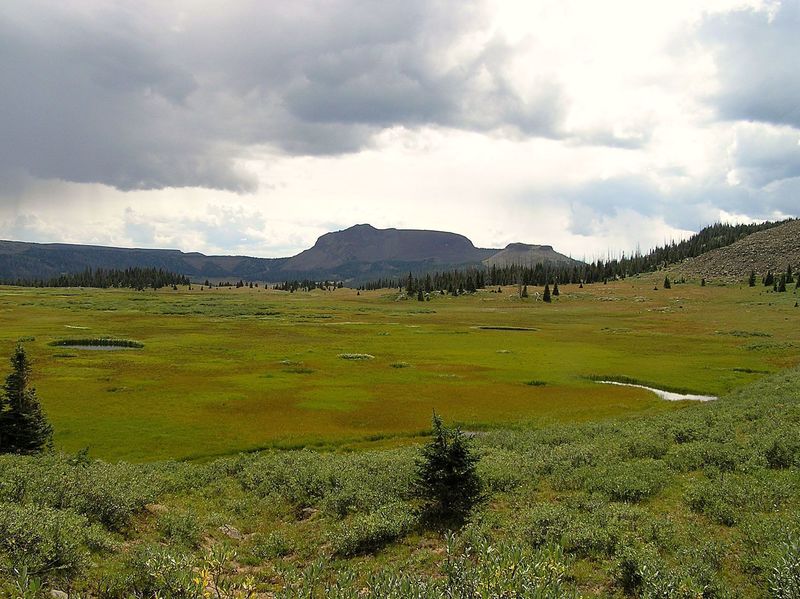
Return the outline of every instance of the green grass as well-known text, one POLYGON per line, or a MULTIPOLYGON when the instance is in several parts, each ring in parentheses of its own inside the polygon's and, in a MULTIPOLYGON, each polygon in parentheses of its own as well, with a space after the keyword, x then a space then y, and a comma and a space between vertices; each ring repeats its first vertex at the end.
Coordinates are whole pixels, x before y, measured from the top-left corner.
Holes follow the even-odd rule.
POLYGON ((685 409, 685 404, 661 401, 643 389, 596 385, 586 377, 598 373, 644 381, 653 386, 718 396, 800 361, 793 322, 797 317, 794 293, 776 294, 759 287, 676 285, 670 290, 652 291, 655 276, 584 287, 565 285, 552 305, 517 298, 510 288, 502 294, 484 292, 458 298, 435 295, 422 309, 416 300, 397 301, 397 293, 341 291, 290 294, 259 289, 154 291, 0 288, 0 355, 9 355, 20 338, 33 360, 34 384, 56 432, 56 447, 70 452, 89 446, 90 455, 110 460, 202 459, 256 449, 305 446, 350 449, 406 443, 427 426, 432 409, 469 431, 582 422, 685 409), (79 330, 85 338, 137 339, 145 347, 135 352, 90 352, 50 346, 79 330), (339 356, 369 353, 375 359, 350 361, 339 356))

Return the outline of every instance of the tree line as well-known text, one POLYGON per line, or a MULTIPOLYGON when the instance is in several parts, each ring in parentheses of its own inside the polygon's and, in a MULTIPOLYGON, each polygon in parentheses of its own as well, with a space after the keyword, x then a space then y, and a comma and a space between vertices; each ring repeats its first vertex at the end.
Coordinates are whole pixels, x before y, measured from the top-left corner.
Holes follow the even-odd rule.
POLYGON ((433 291, 470 292, 487 287, 510 285, 530 285, 539 286, 552 285, 557 282, 564 284, 586 284, 604 282, 642 273, 651 272, 688 258, 696 257, 711 250, 729 245, 753 233, 771 228, 789 222, 785 221, 734 225, 717 223, 706 227, 686 240, 658 247, 645 254, 637 252, 630 256, 623 255, 619 258, 568 265, 556 263, 540 263, 533 265, 514 264, 505 266, 477 267, 422 274, 410 273, 402 278, 383 277, 364 283, 358 289, 367 290, 387 288, 405 289, 408 294, 417 294, 421 289, 425 294, 433 291))
POLYGON ((319 281, 307 279, 305 280, 294 280, 281 282, 274 285, 273 289, 290 292, 301 291, 311 291, 315 289, 320 289, 328 291, 343 287, 344 283, 341 281, 319 281))
POLYGON ((6 283, 20 286, 33 287, 79 287, 102 288, 129 288, 141 290, 148 288, 158 289, 166 286, 189 285, 190 281, 188 277, 153 267, 131 267, 123 269, 88 268, 81 272, 63 274, 53 278, 32 280, 20 279, 6 283))

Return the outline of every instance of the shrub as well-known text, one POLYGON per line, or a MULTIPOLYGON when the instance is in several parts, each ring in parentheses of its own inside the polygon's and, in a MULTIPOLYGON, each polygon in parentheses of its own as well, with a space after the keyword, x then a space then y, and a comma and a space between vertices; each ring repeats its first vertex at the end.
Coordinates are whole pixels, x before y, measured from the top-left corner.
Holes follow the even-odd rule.
POLYGON ((342 523, 332 536, 331 541, 335 555, 348 557, 377 550, 389 543, 406 535, 416 525, 417 519, 407 505, 403 503, 394 503, 386 505, 371 513, 364 515, 357 515, 342 523))
POLYGON ((157 597, 189 599, 202 599, 205 585, 201 577, 196 576, 194 568, 199 564, 187 553, 175 552, 167 548, 149 545, 138 548, 130 557, 126 568, 130 574, 123 584, 125 588, 117 590, 121 596, 132 595, 138 597, 157 597))
POLYGON ((769 514, 754 514, 743 516, 738 526, 741 534, 744 550, 742 554, 742 569, 759 582, 763 588, 768 587, 768 579, 774 566, 780 559, 793 539, 800 538, 800 520, 796 513, 790 514, 778 512, 769 514))
POLYGON ((782 553, 771 570, 769 576, 768 582, 771 595, 774 599, 800 599, 800 540, 795 538, 784 544, 782 553))
POLYGON ((8 573, 15 569, 25 568, 32 576, 54 575, 73 576, 82 571, 88 564, 88 554, 83 545, 86 523, 85 519, 73 513, 29 505, 6 504, 0 504, 0 569, 8 573))
POLYGON ((764 454, 770 468, 778 469, 796 467, 800 466, 800 435, 794 427, 790 429, 782 429, 775 433, 767 443, 767 448, 764 454))
POLYGON ((671 447, 666 457, 666 461, 671 468, 680 472, 688 472, 703 469, 711 469, 716 471, 729 472, 742 469, 746 469, 746 465, 756 456, 754 451, 736 443, 723 443, 708 441, 699 441, 671 447))
POLYGON ((530 551, 514 543, 492 543, 486 538, 459 554, 455 550, 455 539, 451 534, 447 542, 447 559, 443 568, 446 579, 443 592, 426 596, 453 597, 529 597, 539 599, 568 599, 578 596, 569 583, 567 560, 559 546, 549 546, 536 551, 530 551))
POLYGON ((638 460, 613 464, 588 470, 585 477, 584 488, 588 491, 599 491, 618 501, 638 502, 657 493, 665 486, 669 479, 669 475, 666 468, 662 462, 657 460, 638 460))
POLYGON ((495 449, 484 454, 476 467, 482 483, 482 487, 489 493, 510 491, 519 486, 530 479, 530 474, 521 467, 518 453, 500 449, 495 449))
POLYGON ((792 494, 794 485, 791 480, 761 475, 729 474, 719 476, 712 480, 701 480, 688 487, 684 496, 686 502, 693 511, 702 513, 717 522, 729 526, 735 525, 746 512, 776 510, 792 494))
POLYGON ((537 548, 547 544, 559 542, 571 518, 569 510, 559 504, 541 503, 533 506, 523 515, 521 525, 523 537, 530 543, 532 547, 537 548))
POLYGON ((113 530, 120 530, 128 524, 131 517, 142 509, 146 503, 151 502, 168 486, 166 478, 157 470, 151 467, 88 461, 84 458, 53 454, 38 456, 0 456, 0 501, 19 503, 23 501, 58 509, 71 509, 86 516, 91 521, 98 522, 113 530))
POLYGON ((292 544, 289 538, 281 531, 271 531, 267 536, 259 535, 255 535, 251 541, 250 552, 257 560, 268 560, 285 556, 291 553, 292 549, 292 544))
POLYGON ((652 434, 642 433, 630 435, 625 441, 624 448, 630 458, 634 459, 645 458, 660 459, 664 457, 670 447, 669 440, 661 436, 652 434))
POLYGON ((281 497, 298 510, 316 506, 337 517, 343 517, 354 511, 372 511, 384 504, 406 498, 413 483, 413 451, 402 449, 351 455, 320 454, 312 451, 272 452, 264 454, 244 465, 236 475, 245 490, 254 492, 258 497, 281 497))
POLYGON ((639 592, 643 586, 645 577, 659 560, 658 553, 653 546, 635 544, 623 548, 618 558, 612 573, 614 580, 626 594, 633 595, 639 592))
POLYGON ((201 529, 198 517, 192 512, 188 511, 186 512, 168 512, 160 516, 158 520, 158 528, 162 535, 167 539, 178 544, 192 547, 196 547, 199 543, 201 535, 201 529))

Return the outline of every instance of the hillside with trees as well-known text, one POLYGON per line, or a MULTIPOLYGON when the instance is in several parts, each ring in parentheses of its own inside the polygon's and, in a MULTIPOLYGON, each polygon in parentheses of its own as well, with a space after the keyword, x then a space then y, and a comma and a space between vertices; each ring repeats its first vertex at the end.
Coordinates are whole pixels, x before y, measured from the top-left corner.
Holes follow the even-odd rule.
POLYGON ((786 271, 789 266, 796 268, 800 265, 800 220, 791 220, 766 229, 760 229, 729 244, 696 256, 677 267, 676 272, 685 276, 744 280, 751 272, 755 272, 758 276, 765 276, 769 273, 781 273, 786 271))

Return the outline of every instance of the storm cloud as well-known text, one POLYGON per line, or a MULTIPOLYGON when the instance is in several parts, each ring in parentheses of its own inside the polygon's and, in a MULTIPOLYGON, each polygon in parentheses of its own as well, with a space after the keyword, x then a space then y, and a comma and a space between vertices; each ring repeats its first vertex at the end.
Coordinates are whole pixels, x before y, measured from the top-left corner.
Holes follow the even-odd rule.
POLYGON ((771 4, 764 10, 744 9, 708 18, 701 30, 700 40, 714 49, 719 80, 719 89, 713 97, 720 117, 733 120, 757 121, 800 128, 800 71, 797 67, 797 58, 800 54, 800 4, 795 0, 787 0, 771 4))
POLYGON ((24 168, 36 177, 105 183, 123 190, 195 186, 248 191, 257 185, 236 163, 247 159, 252 145, 267 145, 289 154, 335 154, 354 152, 368 145, 376 131, 395 126, 434 125, 480 131, 508 128, 525 135, 558 136, 565 104, 557 81, 535 72, 536 93, 520 95, 505 69, 514 53, 501 39, 486 39, 475 45, 464 45, 471 36, 482 36, 483 8, 456 1, 390 3, 339 1, 332 2, 282 3, 235 3, 230 9, 215 3, 200 9, 193 3, 84 3, 78 6, 57 2, 7 3, 0 11, 0 68, 4 81, 0 104, 0 164, 24 168))

